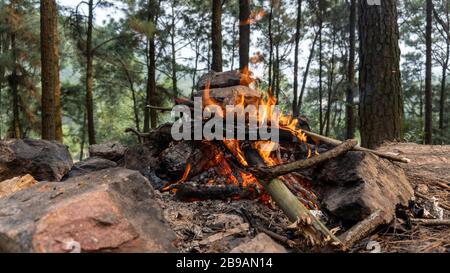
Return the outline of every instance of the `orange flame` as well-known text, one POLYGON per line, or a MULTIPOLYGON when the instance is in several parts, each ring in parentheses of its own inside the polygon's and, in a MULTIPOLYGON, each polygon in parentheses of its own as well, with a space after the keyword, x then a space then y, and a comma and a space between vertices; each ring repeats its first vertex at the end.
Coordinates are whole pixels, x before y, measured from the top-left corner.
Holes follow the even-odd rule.
MULTIPOLYGON (((276 114, 272 111, 272 107, 278 103, 276 99, 269 91, 269 95, 260 99, 255 102, 259 108, 257 115, 257 120, 260 124, 264 123, 274 128, 278 127, 280 129, 291 132, 300 142, 307 143, 307 136, 298 127, 299 121, 289 115, 279 114, 279 124, 270 124, 272 116, 276 114)), ((259 189, 263 189, 262 185, 257 181, 256 177, 252 174, 239 169, 235 170, 222 153, 218 153, 212 163, 215 167, 217 175, 224 178, 227 184, 232 184, 244 187, 249 187, 254 184, 259 189)), ((283 163, 280 154, 280 148, 279 144, 271 141, 256 141, 252 143, 254 149, 257 150, 261 157, 268 166, 275 166, 283 163)), ((249 167, 249 164, 241 147, 241 141, 234 139, 224 139, 223 143, 243 168, 249 167)), ((212 106, 225 107, 211 97, 211 84, 209 83, 203 91, 203 101, 204 107, 212 106)), ((241 77, 240 84, 247 86, 256 81, 251 76, 251 72, 247 66, 241 72, 241 77)), ((191 170, 191 165, 187 164, 185 172, 180 180, 174 183, 179 184, 186 181, 191 170)), ((244 96, 236 96, 234 104, 240 106, 245 106, 246 102, 244 96)), ((262 194, 259 199, 266 204, 270 201, 270 197, 266 194, 262 194)), ((216 183, 215 179, 210 179, 207 184, 216 183)), ((310 148, 308 157, 312 157, 312 152, 310 148)), ((164 189, 170 189, 170 186, 164 189)))

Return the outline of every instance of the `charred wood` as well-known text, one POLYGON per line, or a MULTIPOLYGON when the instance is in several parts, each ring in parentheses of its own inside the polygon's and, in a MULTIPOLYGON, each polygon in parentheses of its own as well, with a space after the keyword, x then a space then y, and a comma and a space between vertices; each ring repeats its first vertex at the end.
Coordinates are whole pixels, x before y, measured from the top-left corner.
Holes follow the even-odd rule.
POLYGON ((244 199, 255 199, 258 197, 256 193, 257 191, 252 188, 242 188, 235 185, 201 185, 193 183, 186 183, 172 186, 172 189, 176 190, 175 198, 181 201, 190 201, 213 200, 244 199))

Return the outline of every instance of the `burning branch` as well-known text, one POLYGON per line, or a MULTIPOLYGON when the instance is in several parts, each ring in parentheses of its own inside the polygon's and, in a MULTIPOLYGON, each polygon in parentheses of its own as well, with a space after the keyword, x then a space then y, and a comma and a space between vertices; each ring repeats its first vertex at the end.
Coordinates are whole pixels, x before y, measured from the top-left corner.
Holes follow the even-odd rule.
POLYGON ((356 140, 349 140, 331 151, 320 156, 303 161, 271 168, 267 167, 265 162, 256 150, 250 148, 244 151, 250 166, 254 166, 256 175, 263 186, 280 208, 293 223, 295 228, 301 232, 301 233, 311 245, 323 247, 324 246, 332 246, 342 251, 346 250, 346 246, 317 219, 298 199, 279 178, 273 178, 280 175, 287 174, 306 167, 310 167, 338 156, 352 149, 357 144, 356 140), (275 168, 282 168, 278 170, 275 168))
POLYGON ((346 153, 354 148, 357 144, 357 140, 348 140, 335 148, 318 156, 312 157, 306 160, 302 160, 286 164, 280 165, 273 167, 265 167, 259 168, 254 172, 260 179, 264 179, 266 180, 285 175, 293 172, 312 167, 346 153))
MULTIPOLYGON (((407 158, 405 158, 394 155, 373 150, 365 148, 359 146, 355 146, 352 150, 371 153, 383 158, 394 161, 396 161, 404 163, 408 163, 411 161, 407 158)), ((308 131, 302 130, 303 133, 309 137, 313 138, 332 145, 339 145, 343 143, 343 142, 338 140, 327 137, 317 134, 308 131)))

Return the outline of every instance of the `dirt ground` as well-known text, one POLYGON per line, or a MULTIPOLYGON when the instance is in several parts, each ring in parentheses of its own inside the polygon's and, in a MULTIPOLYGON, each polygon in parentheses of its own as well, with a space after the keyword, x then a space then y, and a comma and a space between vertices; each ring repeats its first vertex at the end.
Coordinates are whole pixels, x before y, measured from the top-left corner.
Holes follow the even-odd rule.
MULTIPOLYGON (((411 160, 410 164, 401 164, 409 180, 416 192, 416 198, 419 203, 425 200, 417 195, 429 198, 435 197, 437 201, 444 208, 444 219, 450 219, 450 146, 429 146, 413 144, 400 144, 388 144, 381 148, 382 151, 396 153, 411 160)), ((413 225, 411 230, 404 230, 400 219, 397 219, 390 228, 385 228, 369 239, 380 242, 381 246, 383 252, 450 252, 450 226, 444 226, 428 227, 413 225)))
MULTIPOLYGON (((296 238, 288 228, 290 222, 279 209, 254 201, 245 200, 235 201, 207 201, 186 203, 175 201, 172 195, 165 193, 159 195, 159 201, 164 210, 165 217, 178 236, 178 249, 183 252, 228 252, 240 244, 250 241, 257 233, 264 232, 286 248, 290 252, 308 252, 313 251, 296 238), (293 248, 291 242, 297 243, 293 248)), ((412 144, 388 144, 379 150, 398 154, 411 160, 409 164, 398 163, 405 171, 413 187, 421 197, 416 196, 416 202, 421 206, 427 199, 435 197, 440 205, 447 208, 444 212, 444 219, 450 218, 450 158, 450 146, 427 146, 412 144)), ((450 252, 450 228, 446 226, 427 227, 420 225, 410 225, 400 218, 396 218, 390 226, 381 228, 371 236, 361 241, 355 245, 351 252, 450 252), (368 249, 369 244, 375 247, 368 249)))

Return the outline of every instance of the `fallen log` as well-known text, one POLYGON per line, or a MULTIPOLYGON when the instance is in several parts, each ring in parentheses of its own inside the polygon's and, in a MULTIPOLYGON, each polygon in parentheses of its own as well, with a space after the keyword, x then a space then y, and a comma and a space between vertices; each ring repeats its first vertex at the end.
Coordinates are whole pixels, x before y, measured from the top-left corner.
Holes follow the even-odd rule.
POLYGON ((413 224, 419 224, 425 226, 439 226, 443 225, 446 226, 450 226, 450 219, 446 219, 442 220, 438 219, 421 219, 413 218, 409 221, 413 224))
MULTIPOLYGON (((409 163, 410 159, 390 154, 377 151, 365 148, 359 146, 355 146, 352 150, 371 153, 383 158, 404 163, 409 163)), ((341 144, 344 142, 334 139, 314 133, 304 130, 301 131, 307 136, 313 139, 321 141, 336 146, 341 144)))

